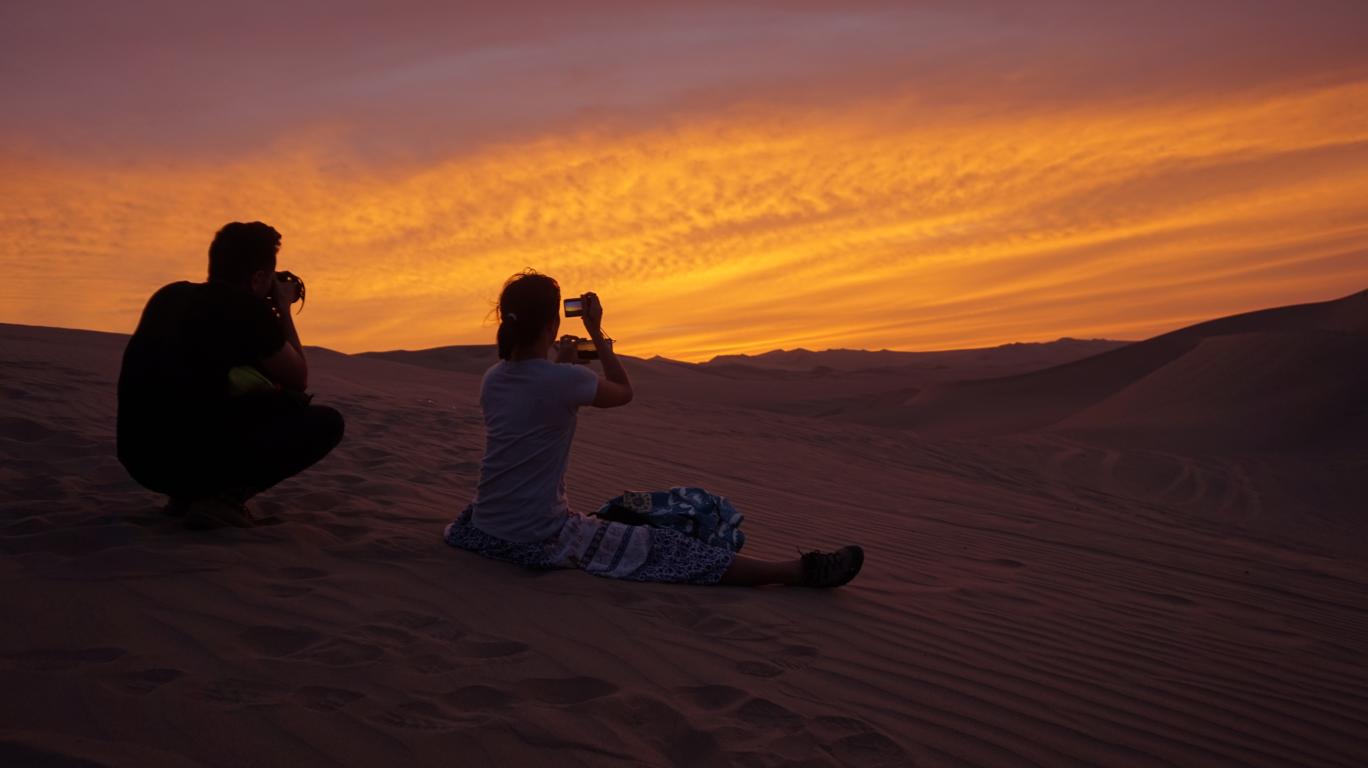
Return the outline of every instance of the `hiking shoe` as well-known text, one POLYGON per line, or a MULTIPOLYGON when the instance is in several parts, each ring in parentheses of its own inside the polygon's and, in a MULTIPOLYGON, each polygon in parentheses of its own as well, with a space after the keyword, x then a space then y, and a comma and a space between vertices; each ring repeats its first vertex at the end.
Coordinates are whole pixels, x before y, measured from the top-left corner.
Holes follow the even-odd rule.
POLYGON ((185 516, 185 524, 188 529, 201 530, 225 527, 253 527, 258 523, 245 504, 224 497, 210 497, 196 500, 189 504, 185 516))
POLYGON ((859 572, 863 564, 864 554, 861 547, 850 545, 833 552, 812 551, 801 555, 802 574, 802 585, 809 587, 826 588, 842 586, 852 580, 859 572))

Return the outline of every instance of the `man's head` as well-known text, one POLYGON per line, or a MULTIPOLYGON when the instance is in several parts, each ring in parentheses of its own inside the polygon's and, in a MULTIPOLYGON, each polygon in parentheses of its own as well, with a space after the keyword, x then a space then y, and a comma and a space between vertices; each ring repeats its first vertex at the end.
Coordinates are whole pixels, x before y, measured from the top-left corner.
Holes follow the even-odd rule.
POLYGON ((263 298, 269 294, 274 284, 276 257, 282 237, 277 230, 261 222, 234 222, 226 225, 217 232, 209 249, 209 281, 239 287, 263 298))

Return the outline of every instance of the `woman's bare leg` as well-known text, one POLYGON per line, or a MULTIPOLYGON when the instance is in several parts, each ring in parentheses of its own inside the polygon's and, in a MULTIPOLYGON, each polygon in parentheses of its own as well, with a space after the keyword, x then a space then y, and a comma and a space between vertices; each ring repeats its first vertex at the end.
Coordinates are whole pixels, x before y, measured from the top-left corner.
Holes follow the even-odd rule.
POLYGON ((784 561, 768 561, 737 555, 730 566, 721 577, 719 584, 745 586, 756 586, 773 584, 798 585, 802 580, 802 559, 795 559, 784 561))

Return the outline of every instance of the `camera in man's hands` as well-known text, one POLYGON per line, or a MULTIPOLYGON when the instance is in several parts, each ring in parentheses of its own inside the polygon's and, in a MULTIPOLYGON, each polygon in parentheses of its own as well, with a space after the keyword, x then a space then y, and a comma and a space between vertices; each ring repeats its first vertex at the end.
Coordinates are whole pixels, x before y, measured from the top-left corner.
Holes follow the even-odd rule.
POLYGON ((305 284, 301 278, 289 271, 277 271, 275 274, 277 281, 289 285, 294 291, 293 297, 289 303, 292 304, 299 302, 302 308, 305 297, 305 284))

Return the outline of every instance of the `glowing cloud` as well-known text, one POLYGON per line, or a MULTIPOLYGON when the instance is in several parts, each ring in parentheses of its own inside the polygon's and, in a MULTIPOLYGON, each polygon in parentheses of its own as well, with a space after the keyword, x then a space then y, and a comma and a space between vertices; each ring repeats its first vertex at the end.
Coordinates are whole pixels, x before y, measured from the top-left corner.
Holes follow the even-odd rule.
POLYGON ((311 300, 299 323, 306 341, 349 351, 492 341, 486 314, 504 278, 527 265, 555 276, 569 293, 593 289, 606 299, 607 326, 626 352, 689 359, 794 346, 932 349, 1073 336, 1141 337, 1214 315, 1275 304, 1337 297, 1368 285, 1368 78, 1343 77, 1234 89, 1128 99, 969 98, 928 102, 927 89, 876 83, 879 97, 777 106, 775 100, 744 94, 697 109, 664 111, 648 119, 579 119, 383 163, 355 146, 349 122, 313 123, 248 153, 170 152, 159 162, 143 151, 122 160, 32 148, 1 153, 0 263, 8 278, 0 288, 1 320, 130 331, 147 296, 165 281, 202 278, 208 238, 224 221, 264 219, 285 233, 282 263, 308 280, 311 300))

